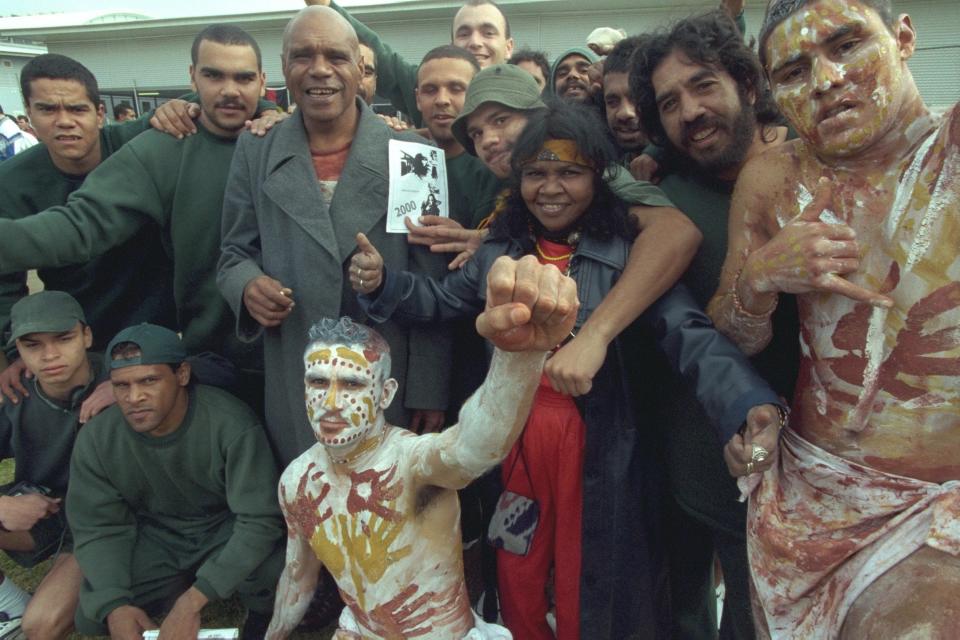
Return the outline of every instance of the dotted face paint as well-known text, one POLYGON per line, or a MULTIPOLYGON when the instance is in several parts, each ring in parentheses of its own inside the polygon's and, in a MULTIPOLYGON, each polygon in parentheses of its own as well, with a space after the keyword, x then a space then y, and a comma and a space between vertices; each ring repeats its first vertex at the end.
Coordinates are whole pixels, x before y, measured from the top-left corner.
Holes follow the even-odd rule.
POLYGON ((356 350, 346 345, 318 345, 316 349, 308 351, 304 359, 305 367, 305 398, 308 417, 318 441, 323 444, 335 459, 344 459, 373 434, 377 427, 382 428, 383 421, 379 405, 383 392, 383 383, 380 364, 370 361, 362 350, 356 350))
POLYGON ((804 140, 824 157, 844 157, 861 152, 890 132, 895 125, 905 88, 900 49, 896 40, 877 13, 855 1, 820 0, 791 15, 775 28, 766 42, 769 74, 774 98, 778 106, 804 140))

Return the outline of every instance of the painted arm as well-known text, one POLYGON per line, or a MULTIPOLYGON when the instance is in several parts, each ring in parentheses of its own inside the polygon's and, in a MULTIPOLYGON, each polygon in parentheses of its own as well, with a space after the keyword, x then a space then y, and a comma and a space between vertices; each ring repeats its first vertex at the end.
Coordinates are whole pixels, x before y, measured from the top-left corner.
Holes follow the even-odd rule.
POLYGON ((579 306, 574 282, 549 265, 542 265, 531 255, 517 261, 503 256, 495 262, 487 277, 487 308, 477 319, 477 332, 496 346, 487 376, 480 388, 462 407, 458 424, 439 435, 421 436, 412 459, 414 472, 423 483, 453 489, 461 488, 503 459, 521 433, 529 413, 546 353, 562 340, 573 327, 579 306))
POLYGON ((294 630, 305 615, 317 584, 322 564, 310 546, 308 539, 291 512, 286 496, 297 496, 296 478, 285 472, 280 482, 279 497, 280 506, 287 524, 288 534, 285 565, 278 583, 273 615, 266 636, 266 640, 284 640, 294 630))
POLYGON ((583 325, 575 338, 552 356, 545 366, 545 372, 555 390, 574 396, 584 395, 592 386, 592 380, 602 365, 610 342, 674 284, 686 270, 699 247, 702 235, 693 223, 678 210, 672 207, 657 207, 635 206, 629 211, 641 230, 633 244, 629 259, 620 278, 583 325))
POLYGON ((836 293, 877 306, 891 307, 892 299, 846 280, 859 269, 859 249, 854 231, 849 225, 821 221, 821 216, 828 213, 832 220, 833 197, 831 181, 821 177, 812 194, 801 184, 790 179, 790 163, 774 156, 780 150, 774 149, 755 158, 742 171, 732 198, 728 228, 728 249, 718 289, 708 306, 708 312, 720 330, 751 356, 763 349, 772 337, 771 317, 776 305, 779 292, 800 294, 814 291, 836 293), (786 221, 781 229, 775 216, 777 210, 786 221), (792 186, 784 193, 783 183, 792 186))

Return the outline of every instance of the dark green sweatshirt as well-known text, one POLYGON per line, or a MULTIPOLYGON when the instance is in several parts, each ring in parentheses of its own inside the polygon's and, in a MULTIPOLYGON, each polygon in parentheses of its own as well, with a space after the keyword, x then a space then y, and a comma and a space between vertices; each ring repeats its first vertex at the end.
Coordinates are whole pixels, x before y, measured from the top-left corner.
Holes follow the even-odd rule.
POLYGON ((83 402, 108 375, 101 356, 97 354, 89 354, 93 376, 87 384, 76 388, 67 401, 60 401, 46 396, 35 378, 24 381, 31 394, 16 404, 6 402, 0 405, 0 459, 14 458, 16 462, 14 482, 25 481, 52 489, 55 496, 63 497, 66 493, 68 480, 70 458, 79 427, 79 411, 83 402))
POLYGON ((180 140, 158 131, 147 131, 124 145, 87 176, 82 187, 72 193, 66 203, 17 221, 0 219, 0 274, 35 268, 83 263, 128 240, 145 225, 155 222, 162 230, 162 240, 174 263, 174 292, 179 326, 188 352, 215 351, 240 365, 257 368, 258 346, 242 345, 234 338, 232 313, 217 289, 215 279, 220 243, 220 219, 226 180, 235 147, 235 140, 212 135, 198 122, 198 133, 180 140))
MULTIPOLYGON (((39 270, 39 275, 46 289, 65 291, 79 301, 94 336, 94 349, 101 350, 120 329, 143 321, 175 328, 176 317, 173 295, 173 267, 161 244, 159 228, 154 222, 143 227, 130 239, 85 264, 39 270)), ((45 145, 41 143, 0 164, 0 217, 11 219, 23 218, 53 206, 64 204, 70 194, 81 186, 86 176, 63 173, 55 166, 45 145)), ((124 144, 150 127, 146 118, 103 128, 100 133, 101 160, 105 160, 124 144)), ((11 306, 27 293, 25 270, 0 276, 0 328, 6 326, 11 306)))
MULTIPOLYGON (((132 602, 131 554, 139 535, 148 529, 150 541, 170 541, 170 545, 186 555, 208 546, 215 531, 232 519, 232 534, 224 546, 210 555, 197 571, 194 586, 212 601, 225 598, 272 553, 284 533, 277 498, 278 475, 262 428, 254 414, 238 400, 219 389, 198 385, 191 388, 188 411, 181 426, 169 435, 157 437, 132 431, 116 405, 102 412, 79 432, 71 462, 67 517, 74 535, 76 556, 91 590, 82 594, 80 604, 86 616, 102 622, 113 609, 132 602)), ((135 576, 136 582, 144 582, 145 576, 135 576)))

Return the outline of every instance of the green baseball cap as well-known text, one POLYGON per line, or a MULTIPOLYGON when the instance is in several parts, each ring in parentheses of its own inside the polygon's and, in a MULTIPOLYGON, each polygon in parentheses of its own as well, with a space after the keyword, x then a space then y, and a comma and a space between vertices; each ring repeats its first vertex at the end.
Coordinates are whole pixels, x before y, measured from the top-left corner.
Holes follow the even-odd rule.
POLYGON ((458 142, 472 155, 477 155, 474 146, 466 131, 468 116, 485 103, 493 102, 518 111, 529 111, 547 108, 541 96, 541 90, 530 73, 515 65, 507 64, 497 64, 483 69, 476 74, 468 87, 463 108, 451 127, 451 131, 458 142))
POLYGON ((78 302, 70 295, 61 291, 44 290, 20 299, 10 310, 11 336, 7 348, 13 347, 17 339, 32 333, 60 333, 72 330, 78 322, 86 324, 84 313, 78 302))
POLYGON ((106 350, 110 371, 131 366, 158 364, 179 364, 186 360, 187 356, 186 350, 179 336, 169 329, 148 323, 144 323, 121 330, 111 341, 106 350), (135 343, 140 349, 140 355, 129 358, 114 359, 111 355, 116 346, 125 342, 135 343))

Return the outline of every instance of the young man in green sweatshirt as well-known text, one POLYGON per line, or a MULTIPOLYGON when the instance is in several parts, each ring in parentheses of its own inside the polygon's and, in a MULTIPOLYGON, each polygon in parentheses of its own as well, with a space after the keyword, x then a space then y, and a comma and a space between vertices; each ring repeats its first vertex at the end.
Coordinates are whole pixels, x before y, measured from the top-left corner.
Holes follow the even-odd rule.
POLYGON ((155 625, 150 616, 172 605, 161 626, 161 638, 197 638, 201 611, 207 602, 238 594, 249 612, 243 638, 262 638, 269 618, 276 584, 283 565, 283 529, 276 494, 278 475, 260 421, 242 402, 216 388, 193 383, 185 345, 173 331, 154 325, 142 324, 121 331, 109 344, 106 357, 117 404, 97 416, 80 432, 71 462, 68 516, 75 538, 76 557, 84 574, 75 624, 79 632, 93 636, 107 632, 116 640, 136 640, 155 625))
POLYGON ((63 517, 62 500, 67 491, 69 463, 78 429, 80 405, 106 377, 102 357, 86 352, 92 343, 92 334, 79 303, 66 292, 47 290, 21 299, 11 310, 12 344, 33 376, 27 383, 31 394, 18 404, 6 404, 0 407, 0 458, 15 458, 14 485, 0 497, 0 547, 18 564, 30 568, 54 554, 56 558, 31 598, 8 579, 0 581, 0 609, 7 618, 0 620, 0 638, 19 626, 30 637, 55 639, 65 637, 72 627, 81 578, 79 566, 72 552, 72 539, 63 517))
MULTIPOLYGON (((149 128, 147 118, 123 125, 105 126, 98 85, 92 73, 78 61, 59 54, 45 54, 29 60, 20 73, 21 91, 27 111, 42 144, 28 150, 0 165, 0 216, 10 219, 21 219, 53 206, 64 204, 70 194, 82 185, 86 176, 124 144, 149 128)), ((102 350, 111 336, 124 327, 147 321, 175 328, 176 320, 172 284, 173 265, 162 246, 159 227, 151 221, 126 241, 85 264, 41 269, 38 275, 46 288, 67 292, 78 301, 96 338, 94 349, 102 350)), ((27 294, 26 272, 20 271, 0 276, 0 332, 7 321, 11 305, 27 294)))
MULTIPOLYGON (((192 48, 191 81, 202 103, 196 134, 178 138, 156 131, 148 131, 123 146, 86 177, 83 185, 63 204, 17 221, 0 218, 0 274, 40 267, 61 266, 82 263, 127 240, 145 225, 154 222, 161 226, 164 246, 174 259, 174 296, 179 326, 189 353, 213 352, 225 357, 243 370, 261 369, 259 345, 242 346, 232 336, 232 316, 214 284, 220 241, 220 221, 225 185, 237 137, 256 111, 265 81, 258 44, 248 33, 231 25, 211 25, 197 35, 192 48)), ((253 402, 262 395, 254 375, 250 377, 245 394, 253 402)))

